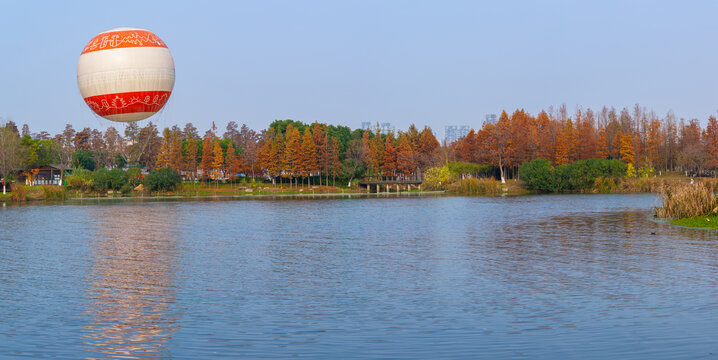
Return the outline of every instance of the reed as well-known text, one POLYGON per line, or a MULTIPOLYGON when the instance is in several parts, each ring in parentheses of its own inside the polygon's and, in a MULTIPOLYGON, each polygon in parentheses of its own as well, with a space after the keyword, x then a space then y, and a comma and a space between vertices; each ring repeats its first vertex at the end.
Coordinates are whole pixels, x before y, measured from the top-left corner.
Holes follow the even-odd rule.
POLYGON ((675 184, 664 186, 661 192, 662 202, 662 207, 656 208, 656 216, 664 218, 671 218, 675 219, 682 218, 689 218, 701 216, 706 216, 718 213, 718 201, 709 182, 696 182, 693 184, 675 184))
POLYGON ((27 200, 26 193, 26 189, 24 185, 16 183, 12 183, 10 184, 11 192, 11 199, 14 201, 25 201, 27 200))
POLYGON ((66 197, 66 191, 64 187, 56 185, 41 185, 44 195, 44 200, 64 200, 66 197))
POLYGON ((498 195, 501 191, 501 183, 495 179, 491 178, 464 178, 466 179, 461 179, 449 185, 449 190, 455 193, 465 195, 498 195))

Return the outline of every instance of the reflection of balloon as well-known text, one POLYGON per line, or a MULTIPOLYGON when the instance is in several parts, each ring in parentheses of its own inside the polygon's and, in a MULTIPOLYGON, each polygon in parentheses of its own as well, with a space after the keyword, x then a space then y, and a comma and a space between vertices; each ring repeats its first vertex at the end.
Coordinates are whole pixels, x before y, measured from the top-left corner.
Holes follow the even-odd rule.
POLYGON ((93 38, 85 47, 80 57, 77 70, 78 86, 85 101, 96 114, 112 121, 127 122, 146 119, 161 109, 168 100, 174 85, 175 75, 173 57, 165 44, 158 36, 147 30, 132 28, 118 28, 101 33, 93 38))

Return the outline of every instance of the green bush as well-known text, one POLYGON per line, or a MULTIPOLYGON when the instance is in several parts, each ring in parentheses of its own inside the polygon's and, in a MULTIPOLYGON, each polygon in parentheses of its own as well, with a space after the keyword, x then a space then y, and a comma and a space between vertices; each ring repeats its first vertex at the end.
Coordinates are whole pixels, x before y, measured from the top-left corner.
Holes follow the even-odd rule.
POLYGON ((534 160, 524 163, 520 169, 520 174, 526 185, 529 190, 546 191, 569 191, 590 189, 596 187, 599 183, 602 188, 608 185, 608 181, 610 178, 610 183, 615 184, 619 178, 625 178, 627 168, 626 164, 618 160, 592 159, 577 161, 571 164, 566 164, 558 165, 552 168, 549 161, 544 159, 534 159, 534 160))
POLYGON ((120 192, 125 195, 130 193, 131 192, 133 188, 131 184, 128 182, 129 183, 125 183, 120 189, 120 192))
POLYGON ((94 172, 93 177, 93 187, 97 190, 105 191, 108 190, 117 190, 121 189, 124 185, 128 183, 129 178, 126 172, 120 169, 116 169, 108 170, 105 168, 101 168, 94 172))
POLYGON ((71 188, 82 191, 86 191, 92 188, 93 180, 93 172, 82 168, 73 168, 72 175, 67 176, 66 179, 67 183, 71 188))
POLYGON ((526 188, 530 190, 545 191, 555 191, 555 186, 553 174, 550 162, 545 159, 539 158, 523 164, 519 171, 521 178, 524 180, 526 188))
POLYGON ((150 191, 169 190, 174 190, 181 181, 181 177, 173 168, 166 168, 155 170, 146 176, 143 183, 150 191))

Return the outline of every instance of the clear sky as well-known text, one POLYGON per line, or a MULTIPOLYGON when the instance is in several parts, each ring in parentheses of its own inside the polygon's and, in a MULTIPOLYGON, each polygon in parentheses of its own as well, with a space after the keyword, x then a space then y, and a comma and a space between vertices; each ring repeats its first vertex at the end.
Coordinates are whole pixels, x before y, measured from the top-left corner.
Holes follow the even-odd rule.
POLYGON ((718 19, 718 1, 251 1, 125 1, 117 2, 91 1, 5 1, 0 12, 0 117, 30 125, 31 132, 46 130, 55 134, 69 122, 76 128, 106 128, 111 122, 93 116, 77 91, 76 66, 81 50, 95 34, 122 25, 146 28, 160 36, 173 52, 176 68, 176 85, 165 111, 153 120, 161 127, 192 122, 203 132, 214 120, 222 129, 231 119, 260 130, 276 119, 328 122, 358 128, 362 121, 391 122, 398 128, 429 125, 441 136, 446 124, 480 126, 485 114, 520 108, 535 114, 541 109, 565 103, 572 113, 578 105, 599 109, 604 105, 622 107, 639 103, 663 115, 671 108, 678 117, 705 119, 718 110, 718 19))

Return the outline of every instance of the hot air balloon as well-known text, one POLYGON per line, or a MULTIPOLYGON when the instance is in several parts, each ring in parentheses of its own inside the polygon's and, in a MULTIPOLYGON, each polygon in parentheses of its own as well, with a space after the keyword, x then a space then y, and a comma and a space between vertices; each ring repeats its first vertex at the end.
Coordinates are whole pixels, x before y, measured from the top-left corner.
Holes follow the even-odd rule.
POLYGON ((158 112, 166 103, 173 89, 175 78, 174 62, 171 54, 165 43, 155 34, 147 30, 135 28, 116 28, 97 35, 86 45, 79 58, 77 70, 78 87, 87 105, 98 115, 111 121, 128 122, 143 120, 158 112))

